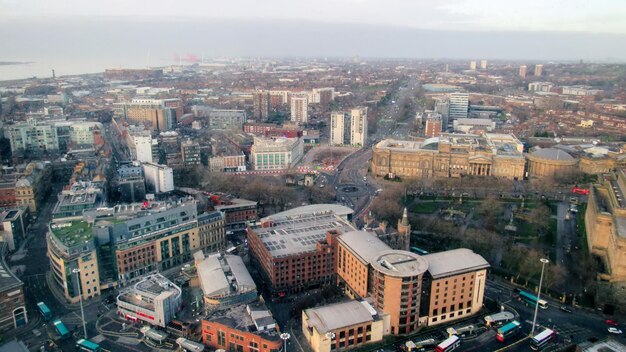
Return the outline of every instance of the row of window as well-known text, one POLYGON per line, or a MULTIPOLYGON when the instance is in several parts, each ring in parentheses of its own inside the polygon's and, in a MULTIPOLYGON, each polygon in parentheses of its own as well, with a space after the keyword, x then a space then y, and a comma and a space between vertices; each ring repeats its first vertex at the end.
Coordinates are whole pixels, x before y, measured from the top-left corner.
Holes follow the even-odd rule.
MULTIPOLYGON (((450 319, 455 317, 455 313, 450 313, 448 317, 446 314, 444 314, 439 317, 434 317, 432 318, 432 322, 436 322, 440 319, 441 321, 445 320, 449 318, 450 319)), ((465 314, 469 314, 471 313, 471 309, 466 309, 464 313, 464 311, 460 311, 456 313, 456 316, 462 316, 465 314)))

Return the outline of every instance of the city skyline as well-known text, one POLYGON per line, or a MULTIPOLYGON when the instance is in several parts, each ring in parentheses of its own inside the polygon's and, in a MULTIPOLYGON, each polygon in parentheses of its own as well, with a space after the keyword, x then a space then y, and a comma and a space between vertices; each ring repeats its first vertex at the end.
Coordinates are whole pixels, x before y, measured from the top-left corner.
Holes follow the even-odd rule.
POLYGON ((366 0, 321 1, 312 6, 299 2, 284 2, 276 0, 261 2, 242 0, 215 3, 190 0, 181 0, 174 8, 163 1, 110 1, 105 5, 80 1, 21 1, 0 0, 0 34, 4 38, 0 61, 0 80, 48 76, 54 68, 58 76, 100 72, 113 67, 159 67, 179 63, 179 57, 211 58, 232 57, 329 57, 469 59, 610 62, 626 62, 626 25, 620 20, 626 16, 626 4, 615 1, 605 1, 592 6, 582 1, 527 1, 522 5, 512 2, 448 0, 432 3, 398 0, 391 3, 366 0))

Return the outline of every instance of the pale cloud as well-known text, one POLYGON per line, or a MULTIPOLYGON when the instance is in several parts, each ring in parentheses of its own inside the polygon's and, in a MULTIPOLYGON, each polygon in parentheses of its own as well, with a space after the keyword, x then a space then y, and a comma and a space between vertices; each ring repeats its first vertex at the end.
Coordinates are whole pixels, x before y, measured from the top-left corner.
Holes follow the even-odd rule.
POLYGON ((178 0, 173 2, 169 0, 114 0, 100 1, 78 0, 0 0, 0 18, 45 17, 132 17, 138 20, 163 19, 178 20, 185 18, 226 19, 303 20, 321 22, 374 24, 440 30, 495 30, 518 31, 554 31, 626 34, 626 0, 526 0, 522 1, 504 0, 440 0, 436 1, 416 0, 247 0, 178 0))

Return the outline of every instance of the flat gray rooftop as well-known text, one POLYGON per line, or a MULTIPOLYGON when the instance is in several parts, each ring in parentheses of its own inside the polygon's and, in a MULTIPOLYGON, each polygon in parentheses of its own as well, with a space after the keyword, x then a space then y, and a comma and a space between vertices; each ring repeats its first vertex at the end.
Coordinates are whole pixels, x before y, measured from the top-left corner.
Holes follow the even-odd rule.
POLYGON ((355 254, 365 263, 369 263, 381 252, 392 249, 375 235, 366 231, 350 231, 345 233, 344 233, 338 237, 339 242, 343 243, 355 254))
POLYGON ((365 305, 370 305, 366 302, 351 301, 349 302, 341 303, 324 306, 316 308, 306 309, 305 313, 309 320, 309 327, 315 327, 320 334, 346 327, 374 321, 371 306, 369 308, 365 305))
POLYGON ((429 264, 428 270, 433 278, 438 278, 483 269, 490 267, 489 263, 481 256, 466 248, 460 248, 452 250, 422 256, 429 264))
POLYGON ((429 263, 421 256, 411 252, 399 250, 388 250, 373 258, 372 263, 372 267, 381 272, 391 276, 402 277, 418 276, 426 272, 429 267, 429 263))
POLYGON ((286 256, 315 251, 317 243, 325 239, 327 231, 336 230, 343 233, 355 230, 354 228, 348 221, 333 213, 325 213, 323 214, 305 214, 293 216, 288 216, 278 219, 271 220, 273 226, 267 227, 262 227, 259 225, 252 226, 251 230, 257 234, 270 254, 274 257, 286 256))
POLYGON ((293 216, 298 215, 319 213, 328 212, 332 212, 344 218, 346 218, 354 213, 354 210, 348 207, 338 204, 314 204, 294 208, 278 213, 269 216, 261 220, 264 221, 278 219, 288 216, 293 216))

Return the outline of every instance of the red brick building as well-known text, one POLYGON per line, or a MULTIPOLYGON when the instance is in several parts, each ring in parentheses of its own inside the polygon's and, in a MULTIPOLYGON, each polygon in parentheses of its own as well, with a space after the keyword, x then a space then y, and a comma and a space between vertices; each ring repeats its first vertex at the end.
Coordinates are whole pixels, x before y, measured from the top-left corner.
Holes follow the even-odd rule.
POLYGON ((337 236, 343 232, 355 230, 350 223, 341 217, 331 212, 324 212, 274 218, 254 226, 248 227, 248 243, 253 257, 259 264, 265 277, 270 284, 270 288, 273 293, 282 294, 289 292, 296 292, 334 282, 336 261, 335 246, 337 236))
POLYGON ((279 352, 282 346, 282 341, 280 338, 280 332, 276 323, 267 308, 259 304, 253 304, 249 305, 240 305, 228 309, 216 311, 206 318, 202 320, 202 340, 204 344, 214 349, 223 349, 228 351, 245 352, 279 352))

